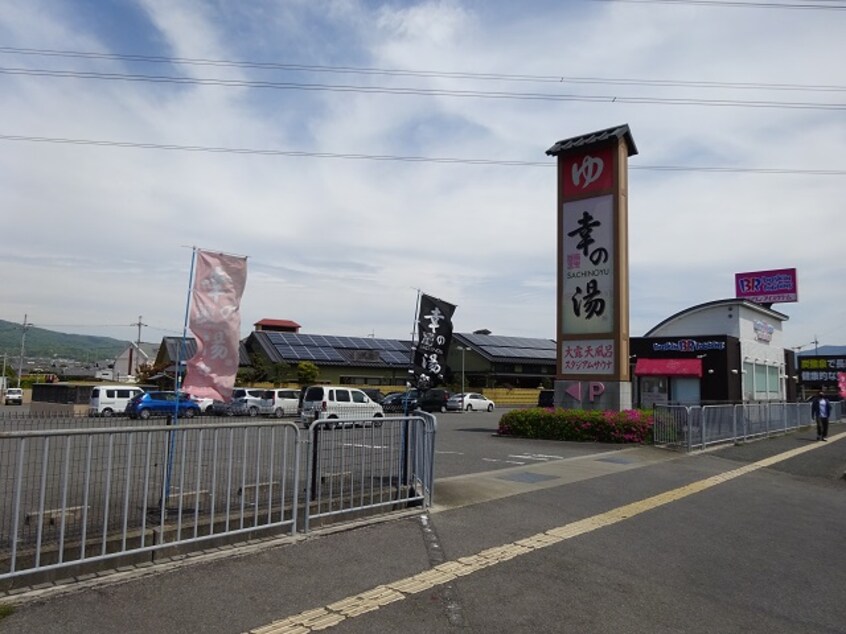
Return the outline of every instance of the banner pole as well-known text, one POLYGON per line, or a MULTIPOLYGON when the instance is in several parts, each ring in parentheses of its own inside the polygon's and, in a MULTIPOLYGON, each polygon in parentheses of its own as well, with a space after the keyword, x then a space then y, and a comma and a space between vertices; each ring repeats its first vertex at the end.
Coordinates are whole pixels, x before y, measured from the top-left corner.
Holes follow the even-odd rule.
POLYGON ((197 247, 192 247, 192 255, 189 273, 189 277, 184 317, 183 328, 180 344, 177 350, 176 362, 175 385, 175 390, 178 394, 181 386, 180 375, 180 368, 182 357, 184 353, 190 311, 192 290, 197 247))
MULTIPOLYGON (((175 393, 173 425, 178 425, 179 400, 181 383, 180 376, 180 369, 185 346, 191 302, 191 297, 196 257, 196 247, 192 247, 192 254, 189 272, 189 278, 185 312, 184 317, 183 330, 176 356, 175 387, 175 393)), ((162 514, 165 515, 167 511, 167 501, 170 496, 171 483, 176 439, 176 434, 173 430, 169 434, 167 465, 165 484, 165 498, 162 502, 162 514)))

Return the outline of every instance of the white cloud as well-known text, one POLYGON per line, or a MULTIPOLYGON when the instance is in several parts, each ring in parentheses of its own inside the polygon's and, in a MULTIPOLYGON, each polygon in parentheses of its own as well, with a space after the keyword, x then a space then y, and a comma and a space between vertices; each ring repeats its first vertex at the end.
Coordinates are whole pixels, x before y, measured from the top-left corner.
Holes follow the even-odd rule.
POLYGON ((330 67, 438 71, 428 77, 304 71, 0 54, 0 66, 259 81, 424 89, 618 97, 615 103, 534 99, 491 99, 75 79, 0 74, 0 135, 350 154, 473 158, 548 162, 550 167, 516 167, 233 154, 0 141, 0 187, 4 193, 4 225, 11 217, 17 229, 0 233, 3 279, 0 317, 75 331, 133 338, 132 322, 142 314, 150 341, 182 328, 192 245, 250 256, 248 282, 242 306, 244 331, 262 317, 294 319, 311 333, 408 337, 418 287, 459 305, 454 319, 459 332, 485 327, 499 334, 555 337, 555 171, 544 151, 558 139, 629 122, 640 153, 630 161, 631 331, 637 335, 686 306, 732 295, 734 272, 796 266, 800 277, 800 303, 776 306, 792 317, 786 327, 787 344, 841 343, 844 299, 841 252, 842 176, 654 171, 640 167, 685 165, 841 170, 846 128, 842 110, 684 106, 624 102, 629 97, 842 103, 839 66, 846 53, 839 12, 735 9, 647 4, 540 2, 528 8, 504 2, 435 1, 399 4, 346 1, 228 4, 150 0, 87 14, 84 3, 17 0, 0 5, 0 38, 7 46, 200 59, 230 59, 330 67), (504 75, 720 82, 720 88, 505 80, 504 75), (837 90, 730 89, 726 83, 834 86, 837 90), (487 73, 498 78, 449 77, 447 73, 487 73))

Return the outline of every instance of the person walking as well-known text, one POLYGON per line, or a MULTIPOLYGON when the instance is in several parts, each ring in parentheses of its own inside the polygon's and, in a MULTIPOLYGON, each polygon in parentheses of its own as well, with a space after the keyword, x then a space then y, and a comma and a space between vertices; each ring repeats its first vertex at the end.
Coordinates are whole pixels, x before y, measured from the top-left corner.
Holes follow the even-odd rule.
POLYGON ((831 410, 831 404, 830 400, 826 398, 823 390, 820 390, 817 396, 812 403, 811 413, 816 422, 817 432, 817 440, 827 441, 829 422, 829 418, 831 410))

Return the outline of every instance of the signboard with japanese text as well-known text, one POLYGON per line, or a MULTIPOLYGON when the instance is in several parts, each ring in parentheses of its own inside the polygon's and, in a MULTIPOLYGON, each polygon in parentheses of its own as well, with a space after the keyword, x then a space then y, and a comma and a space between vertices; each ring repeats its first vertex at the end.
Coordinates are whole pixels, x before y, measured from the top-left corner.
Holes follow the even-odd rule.
MULTIPOLYGON (((546 154, 558 157, 558 282, 557 305, 558 381, 591 379, 592 375, 598 380, 628 383, 630 376, 628 357, 629 339, 628 226, 628 157, 637 152, 627 124, 558 141, 546 154)), ((625 396, 626 386, 606 392, 625 396)))
POLYGON ((571 375, 610 375, 614 373, 615 342, 611 339, 606 340, 583 340, 565 341, 562 346, 561 355, 562 362, 560 371, 564 374, 571 375))
POLYGON ((225 401, 230 398, 234 385, 239 362, 240 310, 240 300, 246 284, 247 258, 205 251, 197 249, 196 254, 196 269, 191 296, 190 327, 196 338, 197 352, 188 362, 182 389, 193 396, 225 401))
POLYGON ((846 371, 846 356, 810 356, 800 355, 798 359, 799 381, 805 388, 813 389, 830 388, 837 385, 839 380, 838 374, 846 371))
POLYGON ((564 264, 562 309, 563 315, 563 331, 568 334, 607 333, 614 330, 614 267, 613 196, 608 195, 572 202, 564 203, 562 212, 564 264))
POLYGON ((587 195, 598 195, 604 193, 612 193, 614 184, 614 164, 615 152, 613 147, 607 147, 586 153, 572 155, 561 161, 561 171, 560 180, 564 196, 568 198, 579 197, 587 195))
POLYGON ((798 302, 798 286, 796 268, 740 273, 735 274, 735 289, 737 298, 744 299, 757 303, 798 302))
POLYGON ((418 316, 418 338, 414 354, 414 364, 413 370, 417 387, 424 390, 444 382, 447 368, 446 360, 451 340, 453 328, 452 322, 455 306, 437 298, 421 294, 418 316))

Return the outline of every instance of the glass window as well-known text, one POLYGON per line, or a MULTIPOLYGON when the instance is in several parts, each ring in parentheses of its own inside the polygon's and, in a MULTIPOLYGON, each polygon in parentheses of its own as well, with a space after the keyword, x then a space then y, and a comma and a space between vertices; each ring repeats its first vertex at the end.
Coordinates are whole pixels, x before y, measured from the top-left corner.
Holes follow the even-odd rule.
POLYGON ((353 402, 358 403, 366 403, 367 401, 366 395, 362 392, 356 390, 352 392, 352 396, 353 402))
POLYGON ((106 390, 106 397, 109 398, 114 398, 115 396, 115 390, 106 390))
POLYGON ((771 396, 779 397, 780 392, 779 368, 775 366, 768 366, 768 391, 771 396))
POLYGON ((760 399, 762 400, 767 398, 767 366, 762 364, 755 364, 754 377, 754 381, 755 399, 760 399))
POLYGON ((349 390, 345 389, 336 389, 335 392, 335 398, 336 402, 351 402, 349 390))

